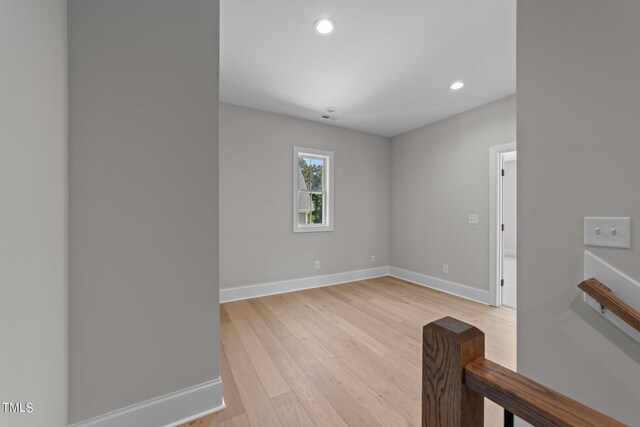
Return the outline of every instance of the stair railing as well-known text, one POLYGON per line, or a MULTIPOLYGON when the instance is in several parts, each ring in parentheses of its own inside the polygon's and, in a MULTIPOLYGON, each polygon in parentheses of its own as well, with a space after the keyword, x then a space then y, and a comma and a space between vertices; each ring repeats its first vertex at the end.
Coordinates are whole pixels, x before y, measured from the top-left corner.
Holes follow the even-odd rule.
POLYGON ((513 415, 539 427, 625 426, 624 424, 485 358, 485 336, 483 332, 471 325, 450 317, 446 317, 424 326, 423 335, 422 423, 422 427, 480 427, 484 425, 484 396, 505 409, 505 426, 513 425, 513 415))
POLYGON ((624 321, 635 329, 640 332, 640 313, 632 307, 627 304, 621 299, 609 288, 596 279, 592 278, 579 283, 578 288, 590 296, 598 302, 602 313, 608 310, 624 321))

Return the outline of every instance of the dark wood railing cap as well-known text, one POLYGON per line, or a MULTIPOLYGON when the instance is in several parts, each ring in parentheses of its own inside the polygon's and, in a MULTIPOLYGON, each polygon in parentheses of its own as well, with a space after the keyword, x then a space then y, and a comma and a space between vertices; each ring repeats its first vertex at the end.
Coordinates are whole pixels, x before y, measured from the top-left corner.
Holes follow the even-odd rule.
POLYGON ((464 382, 466 386, 488 398, 517 416, 539 427, 623 427, 623 424, 603 414, 580 403, 485 358, 479 358, 464 367, 464 382))
POLYGON ((429 329, 438 329, 438 333, 452 337, 456 336, 464 341, 472 339, 476 337, 484 336, 483 332, 474 326, 451 317, 447 316, 424 326, 423 333, 429 329))

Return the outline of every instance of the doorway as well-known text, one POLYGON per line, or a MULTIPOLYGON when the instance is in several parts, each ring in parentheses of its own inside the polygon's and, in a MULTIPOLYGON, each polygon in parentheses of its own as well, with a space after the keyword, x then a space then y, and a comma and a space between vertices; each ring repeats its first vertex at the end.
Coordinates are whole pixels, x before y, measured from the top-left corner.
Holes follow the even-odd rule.
POLYGON ((517 309, 517 232, 517 158, 516 143, 490 147, 490 165, 491 185, 490 189, 491 217, 490 225, 491 229, 490 250, 490 303, 496 307, 501 306, 517 309))

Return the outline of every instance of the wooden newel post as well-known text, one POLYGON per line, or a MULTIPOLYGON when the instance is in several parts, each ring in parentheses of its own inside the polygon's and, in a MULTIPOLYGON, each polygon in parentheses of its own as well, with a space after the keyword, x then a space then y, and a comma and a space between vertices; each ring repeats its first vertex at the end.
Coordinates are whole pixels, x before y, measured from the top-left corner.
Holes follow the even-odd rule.
POLYGON ((476 359, 484 356, 484 333, 475 327, 450 317, 446 317, 424 326, 423 331, 423 360, 422 399, 422 427, 482 427, 484 420, 484 401, 482 395, 471 390, 464 385, 464 366, 476 359))

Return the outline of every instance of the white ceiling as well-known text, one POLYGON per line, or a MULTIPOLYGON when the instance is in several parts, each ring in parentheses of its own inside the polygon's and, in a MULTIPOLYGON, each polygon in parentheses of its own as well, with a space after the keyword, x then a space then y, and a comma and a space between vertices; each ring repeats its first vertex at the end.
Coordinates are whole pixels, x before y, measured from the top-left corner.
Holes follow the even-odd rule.
POLYGON ((390 137, 509 95, 516 92, 516 0, 221 0, 221 101, 229 103, 264 110, 390 137), (326 16, 336 22, 336 30, 329 36, 318 36, 313 27, 314 20, 326 16), (319 118, 327 106, 339 108, 332 120, 319 118), (458 79, 467 85, 459 91, 451 91, 448 86, 458 79))

